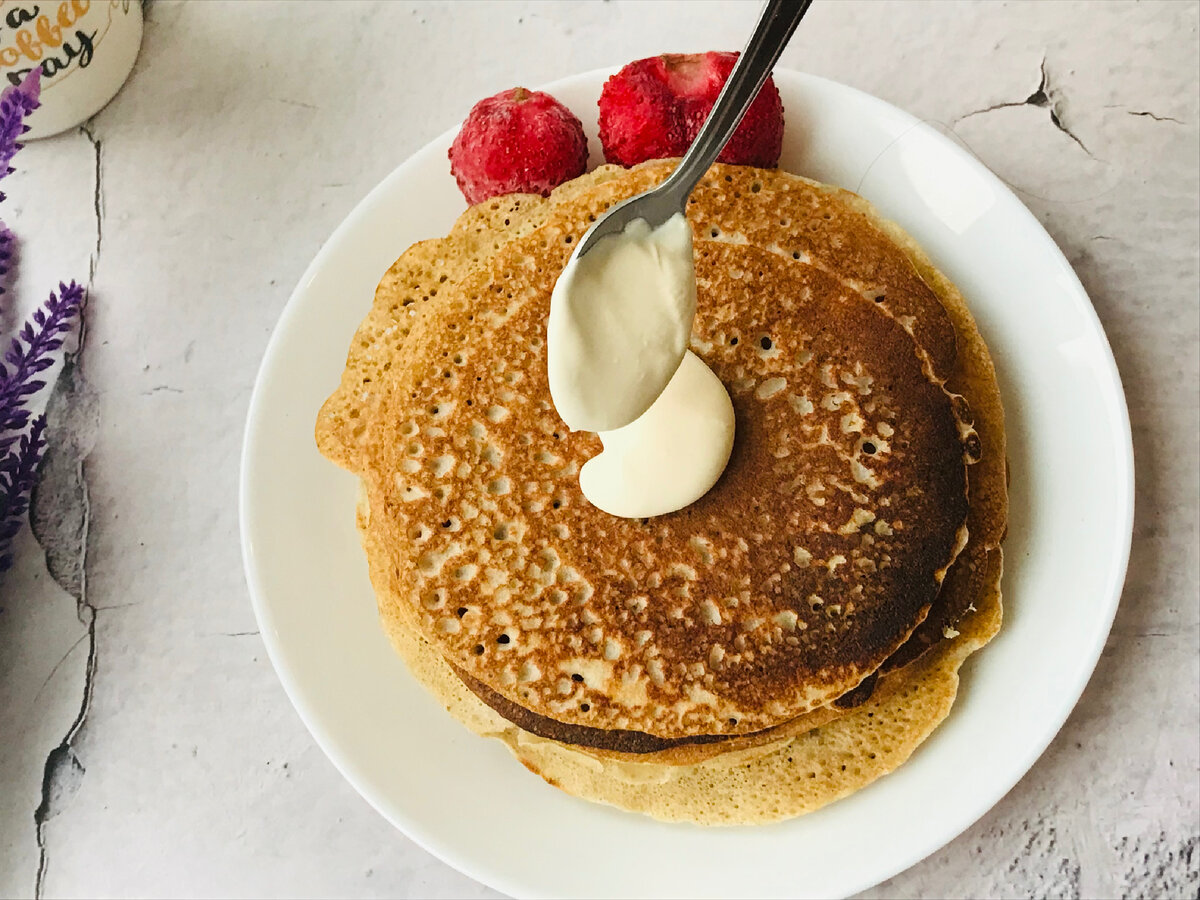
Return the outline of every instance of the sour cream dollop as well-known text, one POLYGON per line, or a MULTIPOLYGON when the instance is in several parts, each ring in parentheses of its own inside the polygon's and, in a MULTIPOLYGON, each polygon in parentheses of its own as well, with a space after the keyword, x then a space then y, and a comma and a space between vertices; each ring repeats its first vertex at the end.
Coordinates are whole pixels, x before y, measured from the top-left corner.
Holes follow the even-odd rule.
POLYGON ((582 257, 571 261, 554 286, 548 325, 548 373, 551 396, 559 415, 571 430, 597 431, 605 450, 582 468, 579 483, 588 502, 613 515, 632 518, 660 515, 686 507, 704 495, 717 482, 729 459, 735 430, 733 407, 724 386, 704 362, 687 349, 696 307, 696 285, 690 224, 678 214, 654 229, 645 220, 635 219, 620 233, 606 237, 582 257))

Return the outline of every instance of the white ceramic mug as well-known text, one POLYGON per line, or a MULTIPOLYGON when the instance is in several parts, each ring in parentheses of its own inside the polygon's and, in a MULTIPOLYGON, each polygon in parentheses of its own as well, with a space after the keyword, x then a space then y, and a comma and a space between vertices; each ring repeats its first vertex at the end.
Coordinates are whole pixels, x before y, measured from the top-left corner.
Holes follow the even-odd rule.
POLYGON ((35 66, 41 65, 41 106, 29 116, 27 139, 51 136, 84 122, 112 100, 127 78, 139 52, 143 28, 141 0, 0 0, 0 88, 19 82, 35 66))

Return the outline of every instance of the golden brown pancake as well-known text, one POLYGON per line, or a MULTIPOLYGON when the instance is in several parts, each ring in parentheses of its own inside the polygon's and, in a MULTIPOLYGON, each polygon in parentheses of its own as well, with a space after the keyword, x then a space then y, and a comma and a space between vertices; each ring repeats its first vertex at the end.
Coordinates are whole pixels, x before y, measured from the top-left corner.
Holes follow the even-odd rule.
POLYGON ((780 726, 738 738, 672 741, 639 734, 593 733, 535 715, 468 679, 465 683, 483 701, 528 733, 572 744, 597 758, 675 765, 692 765, 726 752, 774 743, 824 725, 871 697, 882 697, 910 679, 913 662, 930 649, 961 637, 957 628, 967 616, 975 617, 964 631, 991 636, 979 623, 999 623, 998 583, 1002 566, 1000 544, 1006 530, 1006 479, 1003 413, 990 358, 960 295, 930 264, 915 244, 897 229, 893 238, 913 254, 913 265, 935 286, 959 333, 960 352, 947 385, 968 399, 982 449, 982 459, 970 469, 968 526, 971 532, 968 545, 951 568, 930 614, 908 641, 886 661, 877 674, 833 704, 780 726))
POLYGON ((577 484, 578 468, 601 448, 593 434, 569 433, 553 411, 545 381, 545 322, 553 283, 590 217, 567 218, 561 206, 537 233, 506 246, 421 316, 409 337, 411 353, 390 384, 368 431, 367 476, 373 523, 409 591, 411 621, 456 665, 514 703, 564 723, 672 737, 759 731, 823 706, 873 673, 923 619, 962 543, 966 504, 964 453, 952 398, 925 374, 914 340, 895 318, 821 270, 745 245, 709 242, 697 249, 698 311, 692 346, 731 390, 739 433, 725 475, 704 498, 680 512, 644 521, 614 519, 584 502, 577 484))
MULTIPOLYGON (((708 191, 706 218, 694 217, 698 239, 739 244, 750 234, 770 234, 771 213, 782 210, 770 252, 823 270, 878 305, 915 337, 928 374, 970 399, 984 461, 971 470, 970 542, 952 568, 925 624, 888 664, 872 696, 849 714, 830 705, 767 730, 708 744, 709 738, 648 754, 572 748, 560 741, 546 741, 512 725, 483 706, 408 623, 395 573, 366 531, 364 537, 387 631, 416 674, 476 731, 502 737, 527 766, 570 792, 663 817, 705 821, 760 821, 806 811, 855 788, 899 764, 949 710, 960 660, 990 637, 999 623, 999 540, 1004 531, 1003 420, 988 355, 956 290, 934 270, 915 243, 854 195, 784 174, 717 166, 697 192, 708 191), (786 748, 788 765, 837 761, 833 746, 870 746, 860 738, 882 715, 893 735, 873 753, 816 780, 790 781, 778 762, 786 748), (739 772, 744 759, 750 780, 762 777, 780 797, 768 805, 746 779, 720 774, 739 772), (911 659, 932 645, 934 653, 901 667, 904 653, 911 659), (697 799, 696 778, 708 785, 709 800, 697 799), (748 215, 727 208, 731 199, 752 210, 748 215), (637 786, 655 782, 651 792, 637 786), (952 322, 948 349, 946 323, 952 322)), ((447 262, 442 258, 416 271, 412 284, 384 279, 373 311, 355 339, 343 384, 323 410, 317 431, 322 450, 349 469, 360 469, 362 428, 355 434, 340 426, 348 420, 371 417, 376 399, 371 369, 402 358, 397 330, 407 331, 409 319, 394 316, 415 307, 453 279, 440 280, 447 262), (416 303, 396 304, 400 296, 416 303)), ((559 190, 549 204, 531 201, 532 219, 544 220, 551 206, 576 200, 595 214, 614 200, 647 187, 671 167, 660 162, 626 173, 601 170, 559 190)), ((509 234, 482 234, 493 252, 508 242, 509 234)), ((517 719, 531 712, 497 695, 517 719)), ((459 250, 448 237, 443 257, 455 258, 459 250)), ((490 255, 485 249, 457 272, 490 255)), ((488 228, 500 228, 494 207, 488 228)), ((482 221, 475 209, 464 220, 482 221)), ((360 527, 370 519, 363 507, 360 527)), ((403 256, 392 271, 404 270, 403 256)))
POLYGON ((809 812, 861 788, 898 767, 949 713, 958 686, 958 670, 964 659, 996 635, 1001 623, 1000 580, 1004 563, 1000 546, 1007 523, 1007 481, 1003 408, 990 356, 960 292, 936 269, 918 245, 894 224, 881 219, 866 202, 849 194, 849 200, 866 213, 901 248, 944 307, 957 333, 959 352, 948 384, 968 399, 982 450, 982 460, 970 469, 971 538, 947 578, 939 603, 961 604, 965 613, 912 661, 881 675, 873 695, 860 706, 830 718, 830 706, 773 730, 772 740, 748 739, 633 756, 569 748, 479 715, 479 701, 460 693, 462 683, 421 643, 393 634, 394 643, 420 677, 460 720, 476 731, 503 739, 527 768, 568 793, 668 820, 712 824, 747 824, 773 821, 809 812), (952 578, 960 568, 971 577, 952 578))
MULTIPOLYGON (((944 309, 938 295, 963 312, 957 327, 969 331, 966 355, 978 358, 959 362, 951 355, 949 388, 971 399, 977 427, 991 451, 982 464, 970 470, 972 506, 969 521, 971 543, 949 573, 937 601, 918 630, 879 670, 893 673, 948 636, 958 634, 954 627, 990 587, 998 559, 989 559, 1003 535, 1006 520, 1003 469, 1003 425, 989 360, 957 292, 922 256, 915 244, 892 224, 880 221, 864 200, 847 192, 819 185, 821 197, 832 196, 879 231, 865 230, 873 255, 846 252, 841 259, 832 258, 830 238, 787 246, 803 246, 807 258, 814 243, 826 248, 820 252, 827 268, 838 262, 869 280, 882 269, 890 270, 891 296, 908 297, 897 315, 921 313, 924 321, 940 322, 938 332, 950 325, 952 313, 944 309), (914 252, 911 258, 900 248, 906 245, 914 252), (938 287, 935 293, 918 275, 938 287)), ((631 753, 668 762, 692 762, 726 750, 711 739, 664 739, 636 732, 614 732, 571 726, 534 714, 471 679, 467 683, 484 701, 529 732, 582 746, 617 759, 631 753)), ((712 184, 744 205, 773 200, 773 191, 781 189, 791 194, 813 191, 811 183, 785 173, 732 169, 721 178, 708 178, 697 194, 713 190, 712 184)), ((785 730, 795 733, 822 723, 867 699, 875 683, 873 676, 829 707, 790 722, 785 730)), ((829 212, 830 203, 805 203, 792 197, 789 204, 807 206, 823 221, 846 219, 846 208, 829 212)), ((606 199, 609 203, 646 184, 617 182, 608 186, 606 199)), ((738 744, 778 740, 781 729, 775 728, 755 733, 738 744)), ((729 231, 727 220, 721 220, 720 239, 739 241, 742 233, 729 231)), ((875 299, 883 284, 878 280, 863 292, 875 299)), ((697 244, 711 238, 710 232, 697 228, 697 244)), ((979 455, 978 436, 973 436, 973 454, 979 455)), ((784 256, 801 254, 775 247, 784 256)), ((914 330, 927 336, 935 332, 918 327, 914 330)), ((651 164, 656 171, 664 170, 662 164, 651 164)))

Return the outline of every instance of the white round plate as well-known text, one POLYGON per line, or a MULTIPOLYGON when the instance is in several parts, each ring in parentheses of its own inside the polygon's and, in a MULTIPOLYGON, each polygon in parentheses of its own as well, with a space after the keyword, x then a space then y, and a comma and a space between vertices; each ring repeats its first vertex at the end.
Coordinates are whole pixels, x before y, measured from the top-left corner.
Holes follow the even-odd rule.
MULTIPOLYGON (((789 120, 781 167, 860 192, 912 234, 967 297, 995 360, 1007 412, 1011 477, 1011 526, 1006 545, 1005 626, 998 637, 966 665, 959 698, 949 718, 900 770, 816 813, 769 827, 711 828, 666 824, 569 797, 525 770, 499 742, 476 737, 456 722, 413 680, 382 634, 354 523, 355 479, 319 456, 312 437, 317 409, 339 381, 347 347, 383 272, 413 241, 444 234, 465 205, 447 168, 450 130, 398 167, 359 204, 323 247, 293 293, 270 340, 251 401, 241 471, 241 522, 246 574, 264 642, 290 698, 321 748, 362 795, 408 836, 459 870, 509 895, 622 897, 843 896, 862 890, 918 862, 976 821, 1023 776, 1066 720, 1099 658, 1121 592, 1131 538, 1133 475, 1130 429, 1118 374, 1101 325, 1074 272, 1039 223, 997 178, 951 139, 878 99, 817 77, 781 70, 775 76, 789 120)), ((596 101, 606 73, 597 70, 546 87, 579 115, 596 152, 596 101)))

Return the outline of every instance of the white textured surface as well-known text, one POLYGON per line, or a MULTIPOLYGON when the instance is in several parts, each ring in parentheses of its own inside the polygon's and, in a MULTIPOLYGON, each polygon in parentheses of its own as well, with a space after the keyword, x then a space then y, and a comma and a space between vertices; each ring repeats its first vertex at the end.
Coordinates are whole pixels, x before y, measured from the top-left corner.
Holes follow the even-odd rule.
MULTIPOLYGON (((51 408, 58 458, 46 469, 35 512, 41 544, 25 531, 16 567, 0 581, 0 895, 25 896, 39 888, 49 895, 491 896, 405 840, 362 802, 317 750, 288 704, 255 636, 237 546, 235 488, 241 427, 258 358, 290 290, 325 237, 373 183, 486 94, 666 50, 730 49, 744 38, 754 6, 712 3, 170 4, 151 5, 142 56, 125 91, 84 130, 24 149, 0 214, 22 237, 18 309, 27 311, 58 277, 94 278, 86 346, 51 408), (62 743, 83 708, 82 727, 62 743)), ((1198 516, 1200 345, 1197 6, 1193 4, 816 4, 783 63, 844 81, 951 129, 1017 190, 1074 264, 1106 327, 1127 387, 1138 459, 1138 507, 1130 574, 1110 642, 1080 706, 1041 762, 987 817, 939 853, 870 893, 881 896, 1196 896, 1200 888, 1200 642, 1198 516)))

